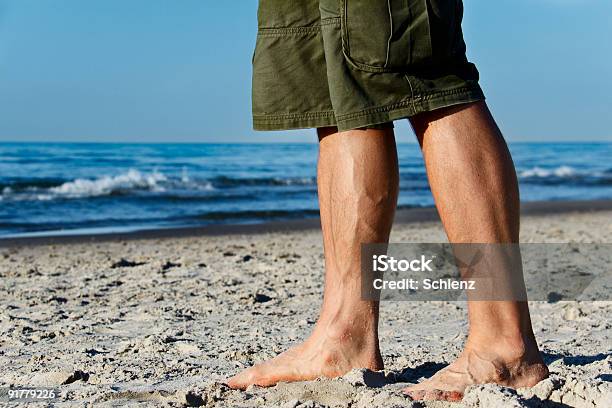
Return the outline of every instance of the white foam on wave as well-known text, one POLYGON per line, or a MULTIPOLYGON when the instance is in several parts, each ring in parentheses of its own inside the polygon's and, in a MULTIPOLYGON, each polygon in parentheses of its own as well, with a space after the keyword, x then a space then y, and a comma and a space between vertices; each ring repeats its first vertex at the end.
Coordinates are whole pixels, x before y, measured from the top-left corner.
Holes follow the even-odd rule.
POLYGON ((213 184, 208 181, 197 181, 190 178, 186 171, 181 172, 180 177, 169 177, 157 171, 148 173, 132 169, 126 172, 112 176, 104 176, 94 179, 78 178, 54 187, 45 188, 29 187, 21 191, 14 191, 10 186, 1 190, 0 199, 9 199, 13 201, 22 201, 26 200, 45 201, 56 199, 65 199, 95 197, 110 195, 114 193, 121 192, 128 194, 135 191, 143 191, 161 193, 176 189, 190 191, 188 190, 209 191, 214 190, 213 184))
POLYGON ((528 178, 541 178, 556 177, 560 178, 571 177, 576 176, 578 173, 575 169, 569 166, 561 166, 551 169, 546 169, 539 167, 535 167, 531 169, 521 171, 519 174, 519 177, 528 178))
POLYGON ((306 186, 316 184, 316 179, 309 177, 304 177, 302 178, 274 178, 274 182, 281 185, 294 186, 294 185, 299 186, 306 186))
POLYGON ((164 191, 164 187, 159 184, 167 180, 166 176, 156 171, 149 173, 143 173, 137 170, 131 169, 125 173, 114 176, 104 176, 97 179, 76 179, 56 187, 49 188, 48 192, 56 196, 73 198, 82 197, 91 197, 108 195, 117 191, 126 190, 143 189, 153 191, 164 191))

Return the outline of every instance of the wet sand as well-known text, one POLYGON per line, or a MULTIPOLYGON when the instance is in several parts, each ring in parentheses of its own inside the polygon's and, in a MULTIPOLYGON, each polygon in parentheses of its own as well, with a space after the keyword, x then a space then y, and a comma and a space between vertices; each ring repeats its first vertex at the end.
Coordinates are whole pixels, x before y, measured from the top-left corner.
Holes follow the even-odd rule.
MULTIPOLYGON (((71 237, 0 241, 0 386, 50 386, 59 388, 62 394, 57 406, 113 405, 241 407, 371 407, 424 406, 407 400, 399 391, 408 384, 429 376, 458 355, 466 334, 465 302, 382 302, 381 347, 386 368, 384 372, 354 371, 339 379, 277 385, 268 389, 253 387, 245 392, 229 390, 219 382, 244 367, 271 357, 308 335, 315 321, 321 298, 323 261, 321 237, 315 220, 254 227, 236 227, 214 232, 198 230, 91 237, 71 237)), ((491 384, 469 388, 462 403, 425 403, 430 407, 461 406, 545 406, 612 407, 612 302, 540 302, 531 302, 535 332, 552 375, 532 389, 513 390, 491 384)), ((612 242, 612 206, 574 205, 551 203, 524 209, 522 242, 612 242)), ((445 235, 433 211, 399 212, 392 236, 393 242, 445 242, 445 235)))

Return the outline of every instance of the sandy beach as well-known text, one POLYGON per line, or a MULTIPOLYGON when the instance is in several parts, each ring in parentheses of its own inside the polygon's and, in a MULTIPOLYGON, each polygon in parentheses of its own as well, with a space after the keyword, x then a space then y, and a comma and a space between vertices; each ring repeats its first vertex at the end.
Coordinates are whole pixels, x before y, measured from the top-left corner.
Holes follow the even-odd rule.
MULTIPOLYGON (((0 248, 0 387, 35 386, 56 387, 62 392, 56 406, 117 406, 121 405, 235 407, 462 407, 536 406, 612 407, 612 301, 581 302, 531 302, 534 330, 552 374, 534 388, 514 390, 494 385, 470 387, 461 403, 412 402, 399 391, 447 365, 460 352, 467 330, 465 302, 382 302, 381 307, 381 343, 385 372, 353 371, 341 378, 280 385, 266 389, 252 386, 245 392, 230 390, 220 382, 243 368, 273 356, 308 335, 316 319, 322 293, 323 265, 321 236, 314 222, 305 222, 298 228, 239 228, 206 235, 153 233, 99 240, 82 237, 60 240, 5 241, 0 248)), ((568 205, 564 211, 526 210, 522 222, 522 242, 547 242, 612 243, 612 207, 589 211, 568 205)), ((399 214, 392 235, 392 242, 446 242, 442 227, 430 212, 399 214)))

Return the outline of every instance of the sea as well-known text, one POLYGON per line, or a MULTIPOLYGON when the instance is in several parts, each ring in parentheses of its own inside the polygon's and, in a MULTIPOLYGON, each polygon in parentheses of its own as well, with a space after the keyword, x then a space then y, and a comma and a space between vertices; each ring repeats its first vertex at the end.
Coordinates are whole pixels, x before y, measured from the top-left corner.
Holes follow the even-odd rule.
MULTIPOLYGON (((110 233, 150 229, 228 224, 261 223, 272 220, 298 219, 317 216, 316 167, 318 148, 316 144, 109 144, 67 143, 0 143, 0 237, 110 233)), ((522 201, 602 200, 612 198, 612 143, 511 143, 510 147, 519 178, 522 201)), ((434 206, 418 144, 399 144, 398 149, 400 168, 400 187, 399 206, 403 208, 434 206)))

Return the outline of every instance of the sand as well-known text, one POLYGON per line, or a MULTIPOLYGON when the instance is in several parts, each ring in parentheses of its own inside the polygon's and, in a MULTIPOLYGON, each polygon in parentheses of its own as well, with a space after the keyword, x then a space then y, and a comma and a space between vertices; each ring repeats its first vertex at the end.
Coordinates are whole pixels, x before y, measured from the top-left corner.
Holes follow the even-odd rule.
MULTIPOLYGON (((278 385, 267 389, 252 386, 245 392, 230 390, 219 382, 253 363, 268 359, 309 334, 316 318, 322 291, 322 247, 320 233, 315 230, 200 237, 184 237, 0 248, 0 386, 44 386, 60 388, 61 396, 55 406, 117 406, 122 405, 236 407, 386 407, 412 406, 443 407, 551 406, 612 407, 612 302, 531 302, 534 328, 552 375, 532 389, 514 390, 490 384, 469 388, 462 403, 414 403, 401 394, 402 387, 428 376, 448 363, 460 352, 466 333, 466 305, 462 302, 382 302, 381 345, 386 370, 382 372, 356 370, 338 379, 278 385)), ((523 242, 612 242, 612 211, 523 217, 523 242)), ((394 242, 444 242, 444 235, 439 222, 415 222, 395 225, 392 238, 394 242)))

